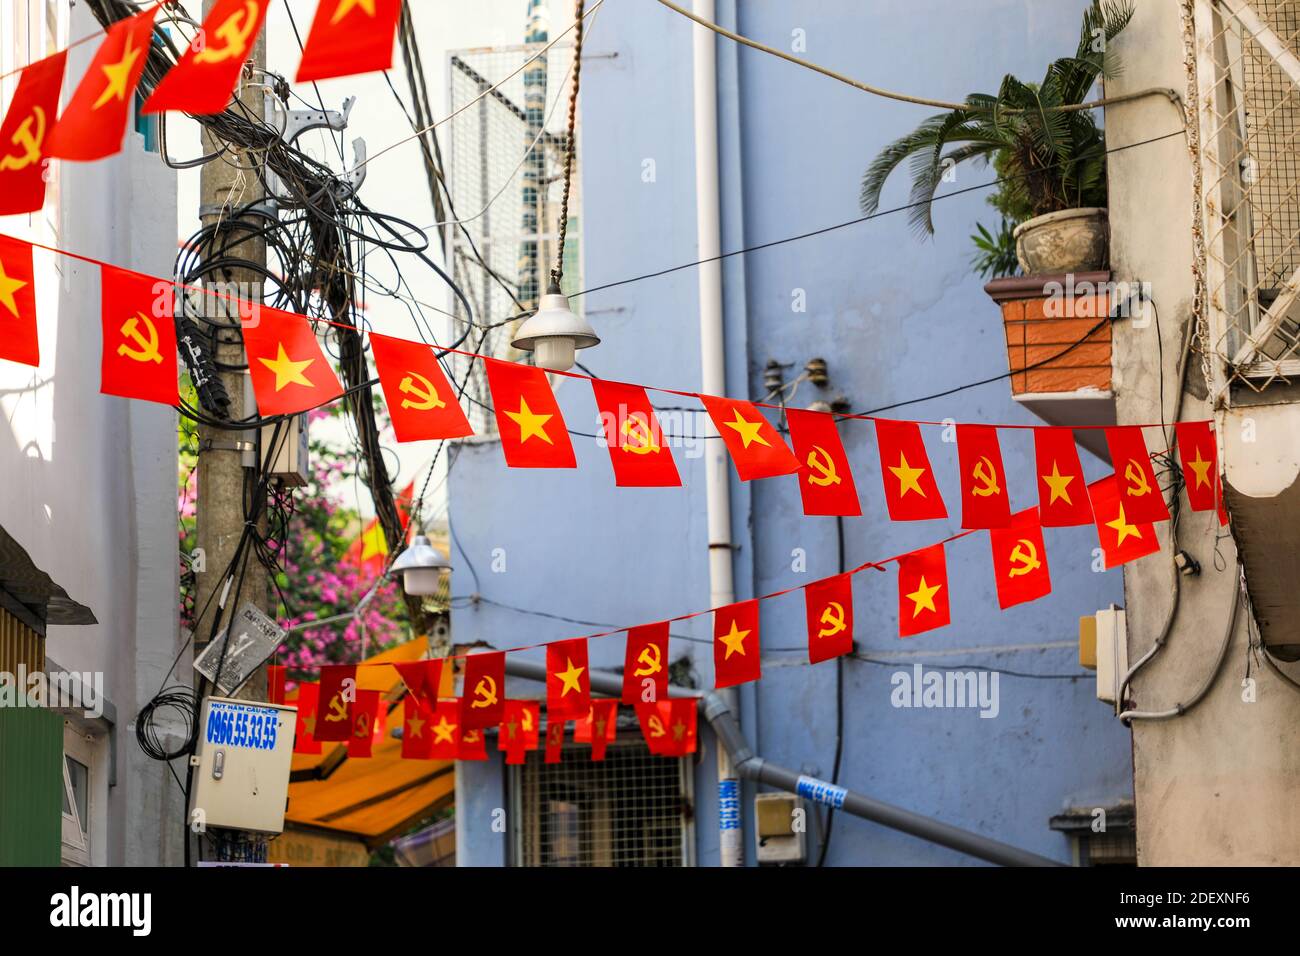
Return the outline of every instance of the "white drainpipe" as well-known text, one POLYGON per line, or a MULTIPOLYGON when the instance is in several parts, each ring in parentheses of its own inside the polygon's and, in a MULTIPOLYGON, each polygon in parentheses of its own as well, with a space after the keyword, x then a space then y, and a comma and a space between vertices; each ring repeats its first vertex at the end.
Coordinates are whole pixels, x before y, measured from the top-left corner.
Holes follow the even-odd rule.
MULTIPOLYGON (((716 258, 721 252, 717 105, 716 37, 710 30, 693 25, 694 113, 698 258, 705 261, 698 269, 702 375, 702 390, 705 394, 726 395, 721 261, 716 258)), ((711 607, 725 606, 735 600, 732 566, 732 537, 728 465, 724 446, 706 416, 705 458, 711 607)), ((720 860, 723 867, 745 865, 739 778, 727 750, 719 742, 717 757, 720 860)), ((712 23, 715 19, 715 0, 693 0, 694 13, 712 23)), ((725 691, 733 714, 738 712, 734 691, 725 691)))

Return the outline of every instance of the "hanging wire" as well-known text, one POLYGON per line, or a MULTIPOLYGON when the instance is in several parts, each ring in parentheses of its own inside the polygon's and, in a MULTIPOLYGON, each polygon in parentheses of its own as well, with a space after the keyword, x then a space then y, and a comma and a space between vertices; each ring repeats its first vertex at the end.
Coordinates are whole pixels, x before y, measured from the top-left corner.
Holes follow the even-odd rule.
POLYGON ((569 100, 562 198, 560 211, 555 265, 551 272, 551 284, 555 293, 559 293, 563 270, 573 167, 576 153, 576 112, 580 85, 581 63, 584 35, 584 10, 585 0, 577 0, 575 16, 574 56, 572 71, 572 83, 569 100))

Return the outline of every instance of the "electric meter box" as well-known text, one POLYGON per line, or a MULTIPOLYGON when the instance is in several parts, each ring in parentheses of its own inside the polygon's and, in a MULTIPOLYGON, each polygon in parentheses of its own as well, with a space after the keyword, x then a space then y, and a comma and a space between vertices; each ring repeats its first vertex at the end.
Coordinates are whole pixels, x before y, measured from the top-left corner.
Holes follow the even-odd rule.
POLYGON ((283 832, 297 714, 295 707, 216 697, 204 699, 195 754, 191 759, 196 771, 190 821, 211 827, 277 834, 283 832))

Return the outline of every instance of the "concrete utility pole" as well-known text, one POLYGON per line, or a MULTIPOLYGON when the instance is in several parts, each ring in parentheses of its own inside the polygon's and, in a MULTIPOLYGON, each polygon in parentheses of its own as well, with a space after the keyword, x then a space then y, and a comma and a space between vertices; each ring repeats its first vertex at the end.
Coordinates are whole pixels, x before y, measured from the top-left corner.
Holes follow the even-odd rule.
MULTIPOLYGON (((197 486, 197 546, 203 549, 206 570, 196 575, 196 608, 201 610, 216 593, 206 613, 195 624, 195 658, 207 644, 213 616, 225 585, 223 573, 232 560, 244 529, 245 474, 241 446, 246 437, 243 433, 201 426, 197 486)), ((238 235, 239 223, 231 220, 232 209, 264 197, 261 185, 254 172, 240 170, 261 159, 236 150, 224 160, 202 165, 199 215, 205 226, 221 222, 218 232, 238 235)), ((262 276, 252 270, 224 269, 202 277, 204 283, 225 282, 251 302, 261 302, 262 276)), ((237 603, 249 602, 268 612, 268 576, 255 555, 249 559, 237 603)), ((234 331, 221 331, 214 352, 219 365, 241 367, 247 363, 241 336, 234 331)), ((256 410, 245 406, 244 371, 219 371, 231 399, 231 419, 249 418, 256 410)), ((232 303, 219 297, 205 296, 204 307, 212 320, 237 325, 239 318, 232 303)), ((265 265, 267 252, 261 239, 242 242, 230 250, 229 255, 265 265)), ((254 116, 263 116, 264 87, 250 84, 243 87, 240 99, 254 116)), ((266 700, 266 671, 261 668, 240 693, 248 699, 266 700)), ((257 40, 248 62, 256 69, 266 68, 265 34, 257 40)), ((206 155, 226 145, 203 129, 203 150, 206 155)), ((233 585, 222 621, 228 621, 237 611, 233 585)), ((204 0, 203 7, 205 17, 218 0, 204 0)))

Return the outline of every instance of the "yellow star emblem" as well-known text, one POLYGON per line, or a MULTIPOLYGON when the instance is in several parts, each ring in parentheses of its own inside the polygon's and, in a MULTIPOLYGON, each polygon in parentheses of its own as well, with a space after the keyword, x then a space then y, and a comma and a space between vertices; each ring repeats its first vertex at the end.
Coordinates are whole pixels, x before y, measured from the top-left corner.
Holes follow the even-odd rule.
POLYGON ((552 440, 546 432, 544 426, 554 416, 550 414, 534 414, 529 407, 525 398, 521 396, 520 401, 520 409, 516 412, 505 412, 507 416, 520 427, 520 443, 527 441, 530 437, 537 436, 548 444, 553 444, 552 440))
POLYGON ((1141 539, 1142 535, 1140 529, 1136 526, 1127 522, 1122 502, 1119 506, 1118 518, 1106 523, 1106 527, 1114 529, 1117 534, 1116 547, 1120 547, 1129 536, 1141 539))
POLYGON ((367 16, 372 18, 376 16, 376 0, 340 0, 330 20, 331 25, 337 24, 354 9, 361 9, 367 16))
POLYGON ((566 658, 567 664, 567 670, 555 672, 555 676, 562 681, 561 697, 565 696, 571 690, 580 694, 581 690, 579 679, 586 667, 576 667, 570 658, 566 658))
POLYGON ((110 100, 115 99, 122 102, 126 97, 128 80, 136 62, 142 53, 133 47, 133 36, 128 32, 123 58, 115 64, 103 65, 101 69, 107 78, 107 84, 91 109, 98 109, 110 100))
POLYGON ((422 737, 422 727, 426 722, 419 717, 418 713, 413 713, 406 722, 406 732, 409 733, 412 739, 422 737))
POLYGON ((905 596, 914 602, 913 619, 924 609, 937 613, 934 597, 943 585, 927 586, 926 578, 922 575, 916 590, 905 596))
POLYGON ((1052 475, 1042 475, 1042 480, 1049 486, 1050 494, 1049 505, 1054 503, 1059 499, 1063 499, 1067 505, 1072 505, 1072 500, 1067 489, 1070 482, 1074 480, 1075 475, 1060 475, 1057 461, 1053 460, 1052 475))
POLYGON ((307 368, 314 363, 314 359, 295 361, 290 360, 282 343, 278 343, 278 351, 276 359, 272 360, 262 357, 257 360, 275 374, 275 389, 277 393, 290 384, 302 385, 311 388, 313 384, 304 373, 307 368))
POLYGON ((1188 461, 1188 467, 1194 472, 1196 479, 1195 487, 1199 488, 1203 485, 1210 487, 1209 472, 1212 462, 1208 460, 1204 460, 1202 456, 1199 448, 1196 448, 1196 459, 1188 461))
POLYGON ((511 740, 516 738, 517 722, 511 720, 504 724, 508 731, 508 736, 511 740))
POLYGON ((376 523, 362 534, 362 549, 361 560, 365 561, 377 556, 387 555, 388 549, 382 528, 376 523))
POLYGON ((435 735, 435 743, 443 742, 450 743, 454 743, 454 732, 457 725, 448 721, 445 715, 439 718, 439 723, 433 727, 435 735))
POLYGON ((8 277, 4 269, 4 264, 0 261, 0 302, 12 313, 15 318, 19 318, 19 313, 15 295, 17 291, 27 286, 27 282, 8 277))
POLYGON ((684 723, 679 721, 672 726, 673 735, 676 740, 682 740, 686 729, 684 723))
POLYGON ((764 446, 770 447, 770 443, 759 434, 763 422, 751 422, 742 417, 738 409, 733 409, 734 421, 724 422, 727 427, 734 429, 740 435, 744 448, 748 448, 750 444, 755 442, 764 446))
POLYGON ((308 734, 314 736, 316 724, 316 715, 313 714, 303 719, 304 726, 308 734))
POLYGON ((728 634, 722 635, 718 639, 727 647, 724 660, 731 658, 733 652, 745 656, 744 642, 751 630, 739 630, 736 622, 733 618, 728 634))
POLYGON ((925 472, 925 468, 916 468, 910 467, 904 454, 900 451, 899 466, 889 466, 889 470, 899 479, 899 492, 900 498, 913 489, 922 497, 925 497, 925 491, 921 488, 918 479, 925 472))

